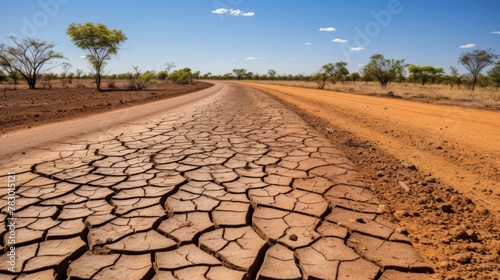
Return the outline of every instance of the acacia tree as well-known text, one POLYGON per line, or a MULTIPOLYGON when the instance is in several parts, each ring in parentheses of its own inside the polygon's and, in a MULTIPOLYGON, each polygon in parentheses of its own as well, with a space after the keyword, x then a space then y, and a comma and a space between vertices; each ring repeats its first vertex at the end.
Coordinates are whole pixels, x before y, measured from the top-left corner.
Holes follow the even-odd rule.
POLYGON ((408 71, 413 74, 414 78, 414 79, 419 77, 423 87, 426 84, 429 79, 432 81, 439 75, 443 74, 444 70, 441 68, 436 68, 432 66, 423 66, 411 65, 408 67, 408 71))
POLYGON ((376 54, 371 56, 370 61, 367 65, 364 66, 363 71, 365 75, 371 77, 379 82, 383 89, 384 88, 393 81, 397 78, 399 72, 401 67, 405 68, 404 60, 387 59, 381 54, 376 54))
POLYGON ((493 64, 498 55, 494 54, 492 49, 488 49, 486 50, 475 50, 471 52, 467 52, 460 55, 458 62, 464 66, 472 75, 472 90, 474 90, 478 77, 483 69, 488 66, 493 64))
POLYGON ((342 61, 334 64, 333 63, 329 63, 322 66, 322 71, 329 76, 329 80, 334 84, 336 84, 336 82, 341 80, 345 76, 349 75, 349 72, 347 68, 346 69, 347 63, 342 61))
POLYGON ((268 71, 268 75, 271 80, 274 80, 275 76, 276 78, 277 71, 273 69, 269 69, 268 71))
POLYGON ((71 24, 68 28, 66 32, 73 42, 77 47, 87 51, 87 58, 91 66, 91 70, 94 77, 97 89, 101 91, 101 83, 104 67, 111 58, 112 55, 116 55, 120 46, 127 38, 125 34, 120 30, 114 29, 108 29, 105 24, 88 22, 81 24, 71 24))
POLYGON ((238 79, 238 80, 242 80, 240 79, 246 77, 247 73, 247 70, 245 69, 234 69, 232 70, 235 75, 238 79))
POLYGON ((39 39, 30 38, 26 38, 19 40, 13 36, 7 37, 13 42, 13 46, 8 46, 4 44, 0 44, 0 66, 5 69, 8 74, 16 83, 16 75, 21 75, 22 78, 26 80, 30 89, 35 89, 36 83, 42 76, 43 72, 58 66, 60 64, 55 64, 55 60, 65 58, 62 54, 54 51, 53 49, 55 45, 39 39))
POLYGON ((456 67, 450 66, 450 70, 451 74, 450 76, 452 80, 456 83, 458 88, 461 88, 461 86, 463 83, 465 79, 465 75, 461 74, 459 74, 458 70, 456 67))

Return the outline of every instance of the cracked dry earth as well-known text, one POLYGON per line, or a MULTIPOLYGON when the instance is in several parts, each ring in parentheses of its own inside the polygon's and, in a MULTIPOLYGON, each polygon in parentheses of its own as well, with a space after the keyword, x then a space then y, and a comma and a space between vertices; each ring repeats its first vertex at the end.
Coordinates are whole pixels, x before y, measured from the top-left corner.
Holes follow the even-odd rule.
MULTIPOLYGON (((7 214, 6 176, 2 177, 1 219, 2 251, 0 258, 0 279, 350 279, 431 279, 432 269, 416 252, 403 231, 383 217, 385 210, 356 171, 356 167, 323 136, 277 102, 256 90, 237 85, 223 85, 223 89, 214 95, 173 112, 155 116, 142 123, 131 123, 122 128, 85 136, 66 144, 59 144, 44 151, 44 160, 29 165, 13 162, 10 167, 17 167, 16 212, 17 221, 16 238, 16 274, 10 274, 6 266, 7 214)), ((10 166, 4 165, 1 169, 7 172, 10 166)))

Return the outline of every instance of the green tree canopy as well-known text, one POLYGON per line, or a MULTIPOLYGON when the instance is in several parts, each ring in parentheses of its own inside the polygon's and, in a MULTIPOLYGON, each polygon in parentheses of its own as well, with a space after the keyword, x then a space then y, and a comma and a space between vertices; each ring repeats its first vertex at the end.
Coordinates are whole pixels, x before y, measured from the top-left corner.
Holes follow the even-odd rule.
POLYGON ((376 54, 370 57, 370 61, 363 69, 364 75, 371 77, 379 82, 383 88, 384 88, 398 77, 398 73, 400 72, 400 68, 405 66, 404 60, 387 59, 381 54, 376 54))
POLYGON ((328 76, 330 81, 334 84, 338 81, 341 81, 343 77, 349 75, 349 72, 347 68, 346 69, 347 63, 345 62, 340 61, 342 62, 336 62, 335 64, 331 63, 326 64, 322 66, 321 70, 328 76))
POLYGON ((432 66, 423 66, 411 65, 408 67, 408 71, 413 74, 414 79, 419 78, 423 87, 429 80, 429 78, 432 82, 434 80, 440 75, 444 74, 444 72, 443 68, 436 68, 432 66))
POLYGON ((188 84, 192 82, 192 76, 191 69, 189 68, 185 68, 183 69, 177 70, 171 73, 167 78, 169 80, 176 84, 188 84))
POLYGON ((239 80, 240 80, 245 77, 246 77, 247 73, 247 70, 245 69, 234 69, 232 70, 234 74, 238 79, 239 80))
POLYGON ((56 52, 52 49, 55 47, 54 43, 49 43, 40 39, 26 38, 19 40, 13 36, 7 37, 13 42, 14 46, 8 46, 4 44, 0 44, 0 65, 8 74, 12 78, 16 81, 16 76, 21 75, 27 82, 30 89, 35 89, 36 83, 42 76, 43 72, 51 69, 59 65, 59 64, 54 63, 54 60, 62 59, 65 57, 60 53, 56 52))
POLYGON ((478 77, 481 73, 483 69, 490 65, 494 64, 495 60, 499 57, 495 53, 494 55, 493 50, 490 49, 486 50, 475 50, 471 52, 467 52, 460 55, 458 62, 464 66, 472 75, 472 90, 474 90, 478 77))
POLYGON ((106 64, 111 58, 112 55, 116 55, 119 49, 119 46, 128 38, 121 30, 109 29, 104 24, 87 22, 88 23, 76 24, 71 24, 68 28, 66 33, 77 47, 86 51, 88 60, 95 79, 97 89, 100 90, 103 71, 106 64))
POLYGON ((277 71, 273 69, 269 69, 268 71, 268 75, 271 80, 275 80, 274 79, 276 76, 277 75, 277 71))

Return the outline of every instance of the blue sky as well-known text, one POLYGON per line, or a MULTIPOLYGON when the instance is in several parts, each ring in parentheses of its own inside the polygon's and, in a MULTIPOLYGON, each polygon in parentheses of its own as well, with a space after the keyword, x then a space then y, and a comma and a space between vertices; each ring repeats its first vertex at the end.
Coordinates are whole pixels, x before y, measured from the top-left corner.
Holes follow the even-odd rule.
POLYGON ((65 32, 70 23, 97 22, 104 23, 110 28, 122 30, 128 38, 117 55, 106 67, 106 71, 113 73, 132 71, 132 66, 138 65, 142 70, 163 70, 165 62, 175 62, 177 68, 189 67, 204 73, 222 74, 230 72, 235 68, 244 68, 255 73, 265 74, 270 69, 276 69, 279 74, 310 74, 329 62, 346 61, 351 72, 358 71, 374 53, 382 53, 388 58, 403 59, 412 64, 442 67, 447 71, 450 66, 458 66, 457 59, 461 53, 475 49, 493 48, 500 54, 500 0, 450 0, 446 1, 416 0, 286 0, 151 0, 147 1, 115 0, 22 0, 2 0, 2 16, 0 20, 0 42, 8 43, 7 35, 29 36, 55 42, 57 51, 63 52, 75 69, 89 70, 86 61, 80 57, 85 54, 72 44, 65 32))

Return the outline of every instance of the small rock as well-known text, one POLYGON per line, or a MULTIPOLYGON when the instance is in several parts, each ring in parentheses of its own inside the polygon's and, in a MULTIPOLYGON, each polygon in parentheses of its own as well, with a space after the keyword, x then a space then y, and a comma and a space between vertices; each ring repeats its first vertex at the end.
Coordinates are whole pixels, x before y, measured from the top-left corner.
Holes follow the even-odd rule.
POLYGON ((462 226, 457 226, 459 227, 452 228, 449 232, 452 238, 456 239, 457 240, 466 240, 468 237, 468 235, 464 227, 462 226))
POLYGON ((430 183, 435 183, 436 181, 436 179, 432 176, 429 176, 425 177, 425 182, 430 183))
POLYGON ((289 237, 290 240, 293 241, 297 241, 298 240, 298 236, 295 234, 291 234, 289 237))
POLYGON ((406 228, 404 227, 397 227, 395 230, 395 232, 400 234, 407 235, 409 234, 406 228))
POLYGON ((439 240, 444 244, 450 244, 452 240, 453 239, 449 236, 445 237, 444 237, 439 240))
POLYGON ((447 261, 442 261, 439 265, 439 267, 446 269, 452 268, 451 267, 451 263, 447 261))
POLYGON ((421 197, 423 198, 418 199, 417 203, 420 204, 426 204, 430 201, 425 197, 421 197))
POLYGON ((466 253, 459 253, 452 256, 451 257, 450 259, 461 264, 466 264, 470 263, 473 255, 469 252, 464 252, 466 253))
POLYGON ((357 217, 356 222, 360 223, 364 223, 362 224, 366 223, 363 218, 358 218, 357 217))
POLYGON ((454 213, 453 207, 451 203, 445 203, 440 206, 442 207, 440 207, 443 212, 448 213, 454 213))
POLYGON ((410 192, 410 188, 407 183, 403 181, 399 181, 398 183, 406 192, 410 192))
POLYGON ((394 217, 398 220, 399 220, 404 217, 409 217, 410 215, 408 211, 404 210, 398 210, 394 212, 394 217))
POLYGON ((385 176, 385 173, 382 171, 378 171, 376 174, 376 176, 381 177, 385 176))
POLYGON ((468 239, 474 242, 478 241, 478 237, 475 231, 473 230, 466 230, 466 232, 468 239))

